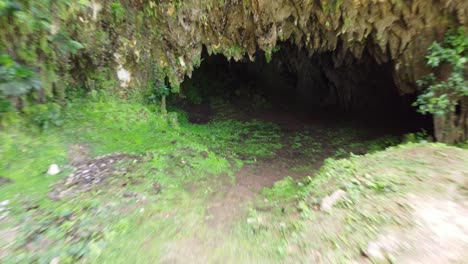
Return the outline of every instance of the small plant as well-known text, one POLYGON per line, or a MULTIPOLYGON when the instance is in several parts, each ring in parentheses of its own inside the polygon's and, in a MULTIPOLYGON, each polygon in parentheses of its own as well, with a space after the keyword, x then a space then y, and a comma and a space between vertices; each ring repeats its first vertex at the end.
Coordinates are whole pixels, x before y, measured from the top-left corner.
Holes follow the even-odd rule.
POLYGON ((423 129, 423 130, 419 132, 406 134, 403 141, 405 143, 417 143, 426 141, 429 136, 427 131, 423 129))
POLYGON ((170 89, 164 84, 162 84, 158 85, 155 81, 151 89, 151 94, 148 98, 151 102, 155 103, 159 103, 162 99, 162 98, 167 96, 170 95, 170 89))
POLYGON ((43 130, 46 130, 52 126, 60 126, 63 122, 61 114, 61 108, 59 104, 53 103, 46 104, 39 104, 31 106, 25 109, 25 113, 31 120, 35 124, 43 130))
POLYGON ((126 11, 124 7, 118 2, 113 2, 111 5, 111 10, 114 20, 118 23, 122 22, 125 18, 126 11))

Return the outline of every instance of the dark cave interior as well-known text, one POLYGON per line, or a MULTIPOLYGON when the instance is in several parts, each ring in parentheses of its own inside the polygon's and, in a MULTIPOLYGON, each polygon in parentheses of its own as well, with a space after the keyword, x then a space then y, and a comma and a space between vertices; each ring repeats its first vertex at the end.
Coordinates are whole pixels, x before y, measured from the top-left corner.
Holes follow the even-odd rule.
POLYGON ((197 112, 197 109, 207 108, 213 98, 221 99, 223 103, 240 106, 239 108, 253 113, 260 108, 273 113, 278 112, 305 116, 311 119, 327 119, 329 123, 337 119, 363 123, 372 126, 378 126, 403 132, 413 132, 423 129, 432 133, 432 117, 418 114, 412 104, 415 100, 415 95, 400 95, 394 82, 391 62, 379 65, 366 50, 360 60, 349 56, 341 66, 337 64, 332 52, 317 54, 309 56, 308 52, 287 44, 283 44, 270 56, 258 51, 253 62, 247 56, 239 61, 228 60, 222 55, 209 55, 204 49, 200 67, 195 70, 191 78, 187 77, 181 86, 182 104, 190 106, 187 112, 197 112))

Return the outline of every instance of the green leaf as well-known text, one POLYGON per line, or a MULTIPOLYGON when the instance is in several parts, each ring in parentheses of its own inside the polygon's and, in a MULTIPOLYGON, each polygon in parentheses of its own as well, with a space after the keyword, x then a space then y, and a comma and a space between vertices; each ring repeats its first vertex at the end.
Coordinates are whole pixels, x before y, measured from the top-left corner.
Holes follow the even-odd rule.
POLYGON ((73 40, 69 40, 68 43, 68 48, 70 52, 75 53, 79 50, 83 49, 84 47, 81 43, 73 40))

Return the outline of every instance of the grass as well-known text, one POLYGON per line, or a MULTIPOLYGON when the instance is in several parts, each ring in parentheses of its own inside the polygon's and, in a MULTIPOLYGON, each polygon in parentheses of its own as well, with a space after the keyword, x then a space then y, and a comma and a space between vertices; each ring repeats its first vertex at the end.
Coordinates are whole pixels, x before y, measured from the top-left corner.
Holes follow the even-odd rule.
POLYGON ((432 165, 428 160, 435 153, 445 160, 454 153, 462 158, 466 155, 446 146, 412 144, 369 155, 357 156, 349 154, 357 149, 377 151, 399 142, 396 137, 385 137, 374 140, 362 141, 358 131, 348 128, 321 131, 327 140, 318 143, 309 133, 296 133, 285 136, 278 125, 256 121, 243 122, 221 118, 205 125, 189 124, 183 113, 178 113, 177 121, 170 120, 142 104, 99 97, 90 102, 75 100, 62 113, 63 125, 42 131, 19 122, 0 132, 0 176, 9 178, 14 182, 0 187, 0 201, 11 200, 9 221, 0 224, 0 230, 8 230, 15 226, 19 227, 16 241, 4 246, 0 237, 0 255, 5 254, 2 262, 9 263, 30 262, 47 263, 58 258, 61 263, 108 263, 182 261, 196 257, 198 262, 259 262, 280 263, 290 259, 306 261, 313 259, 312 252, 321 251, 329 262, 345 262, 358 256, 360 247, 375 236, 379 228, 399 226, 406 221, 405 212, 395 201, 408 192, 418 190, 420 177, 429 177, 433 171, 443 175, 465 163, 459 161, 453 167, 432 165), (327 159, 323 168, 313 176, 298 182, 289 177, 264 190, 252 204, 248 215, 235 223, 229 233, 213 229, 207 221, 207 203, 222 186, 234 180, 233 174, 245 165, 270 156, 285 146, 303 154, 311 162, 291 169, 310 174, 319 156, 326 152, 334 158, 327 159), (70 171, 66 169, 58 176, 46 176, 45 172, 50 164, 56 163, 63 167, 68 164, 69 144, 82 144, 90 149, 92 157, 112 153, 123 153, 144 155, 139 163, 119 163, 115 174, 106 184, 72 198, 55 201, 46 198, 54 183, 68 175, 70 171), (350 196, 337 205, 331 215, 315 210, 321 199, 339 188, 346 190, 350 196), (162 190, 155 190, 154 184, 160 185, 162 190), (421 155, 411 154, 421 149, 421 155))
MULTIPOLYGON (((197 230, 196 226, 203 224, 205 200, 219 181, 232 180, 232 174, 246 163, 252 163, 258 158, 273 155, 274 149, 281 148, 276 125, 261 122, 219 121, 205 126, 190 124, 181 116, 177 125, 167 122, 165 118, 140 104, 102 98, 90 103, 75 101, 63 112, 64 125, 42 132, 32 128, 22 131, 22 125, 10 127, 0 133, 2 144, 0 158, 3 162, 0 172, 14 182, 1 187, 0 200, 12 200, 11 216, 20 224, 23 240, 16 241, 14 247, 39 247, 31 252, 21 250, 10 253, 6 262, 49 262, 55 257, 59 257, 63 263, 73 262, 84 257, 91 258, 99 256, 104 247, 112 248, 111 241, 136 241, 127 239, 158 225, 156 238, 161 238, 161 243, 173 238, 173 230, 178 226, 186 226, 185 230, 197 230), (68 144, 82 144, 89 147, 93 156, 113 153, 144 154, 144 162, 126 175, 117 175, 112 181, 133 179, 138 183, 124 188, 114 187, 102 189, 58 202, 52 202, 46 196, 53 183, 67 175, 67 170, 56 177, 47 176, 45 172, 50 164, 56 163, 62 166, 66 164, 68 144), (146 196, 147 201, 131 205, 126 204, 108 208, 106 204, 121 200, 124 192, 136 192, 146 196), (157 195, 151 187, 155 183, 162 185, 162 192, 157 195), (126 216, 122 219, 109 215, 109 210, 126 216), (148 229, 140 229, 142 221, 151 223, 148 229), (183 212, 180 217, 172 216, 174 210, 183 212), (188 185, 196 186, 195 190, 187 190, 188 185), (157 217, 168 213, 171 218, 157 217), (29 212, 30 203, 35 209, 29 212), (42 249, 44 243, 52 244, 42 249)), ((113 254, 106 250, 106 259, 111 259, 113 254)), ((126 243, 117 242, 122 245, 130 246, 126 243)))
POLYGON ((66 147, 62 138, 58 137, 50 133, 43 133, 34 129, 31 131, 24 131, 22 124, 17 124, 9 127, 7 130, 0 133, 0 140, 1 144, 0 153, 0 159, 2 162, 0 169, 0 176, 13 180, 13 183, 2 188, 0 192, 0 201, 13 198, 16 196, 26 194, 30 196, 37 197, 44 195, 48 191, 48 186, 58 180, 61 176, 47 176, 45 173, 51 163, 64 163, 66 159, 66 147))

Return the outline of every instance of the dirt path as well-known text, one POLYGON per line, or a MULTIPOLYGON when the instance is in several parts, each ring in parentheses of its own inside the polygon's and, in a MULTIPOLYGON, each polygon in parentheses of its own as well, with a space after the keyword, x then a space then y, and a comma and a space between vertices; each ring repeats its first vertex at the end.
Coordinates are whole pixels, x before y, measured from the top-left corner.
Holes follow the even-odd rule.
POLYGON ((231 183, 227 182, 217 190, 207 205, 207 223, 212 227, 229 230, 230 227, 239 220, 245 218, 249 206, 263 189, 272 187, 274 183, 288 177, 298 180, 307 176, 312 176, 313 173, 322 166, 324 160, 333 154, 336 149, 331 145, 330 139, 326 134, 327 127, 322 124, 316 123, 302 116, 294 116, 288 113, 268 112, 254 112, 244 113, 238 110, 236 118, 243 120, 258 120, 277 124, 281 130, 281 140, 283 147, 275 152, 274 156, 259 160, 255 163, 246 165, 235 174, 235 182, 231 183), (306 152, 315 146, 311 145, 320 142, 320 148, 317 152, 313 154, 306 152), (307 136, 306 140, 297 140, 307 136), (295 143, 301 146, 294 146, 295 143), (302 167, 307 169, 297 169, 302 167))
POLYGON ((298 179, 305 176, 304 172, 290 170, 293 166, 307 165, 306 161, 300 161, 292 159, 283 155, 287 152, 286 147, 276 153, 275 157, 262 160, 254 164, 249 164, 243 167, 240 171, 235 174, 236 179, 234 184, 226 184, 216 191, 214 196, 207 206, 208 218, 208 222, 210 226, 220 227, 225 228, 229 226, 238 220, 246 215, 249 203, 266 187, 272 187, 274 183, 283 179, 288 176, 298 179))

